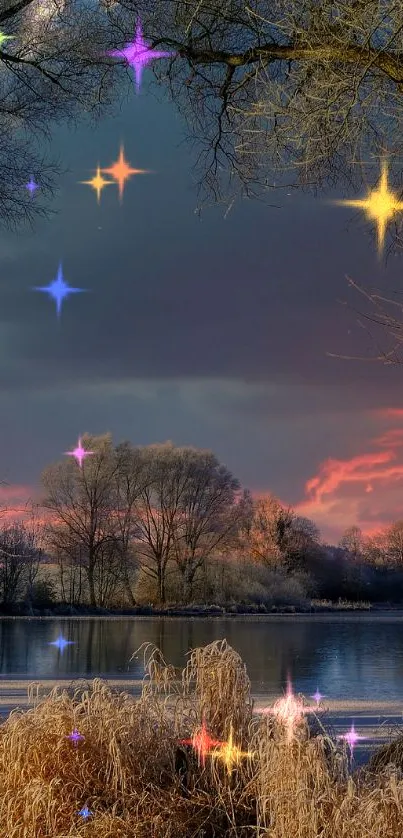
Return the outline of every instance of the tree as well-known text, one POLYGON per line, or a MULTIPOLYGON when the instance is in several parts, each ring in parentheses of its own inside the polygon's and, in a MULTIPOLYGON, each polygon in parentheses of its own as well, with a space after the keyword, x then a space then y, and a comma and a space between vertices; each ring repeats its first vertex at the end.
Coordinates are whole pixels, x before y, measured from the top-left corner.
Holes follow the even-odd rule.
POLYGON ((192 138, 203 144, 197 165, 201 177, 198 185, 217 200, 235 201, 239 185, 243 194, 258 196, 272 187, 299 186, 315 189, 326 183, 340 183, 357 189, 366 179, 363 166, 350 164, 367 163, 372 156, 377 166, 379 156, 387 149, 398 158, 402 151, 403 79, 403 39, 400 3, 372 0, 276 0, 270 2, 237 0, 179 0, 173 4, 157 0, 126 1, 112 4, 109 14, 112 23, 117 23, 123 5, 140 13, 146 33, 155 48, 176 50, 176 58, 168 62, 155 62, 152 69, 157 80, 168 84, 171 97, 187 120, 192 138))
POLYGON ((361 529, 356 526, 352 526, 345 531, 339 542, 339 547, 345 550, 356 560, 362 558, 364 546, 364 538, 361 529))
POLYGON ((252 521, 245 539, 245 547, 255 561, 269 567, 277 567, 284 564, 288 536, 293 519, 293 513, 290 508, 285 509, 274 495, 270 495, 254 498, 253 507, 252 521))
MULTIPOLYGON (((195 167, 200 173, 199 188, 217 201, 227 200, 230 207, 241 187, 241 194, 258 196, 274 187, 300 187, 313 189, 338 182, 357 188, 363 184, 363 169, 354 164, 380 155, 386 148, 397 157, 402 151, 403 38, 400 3, 372 0, 273 0, 269 3, 258 0, 175 0, 104 0, 90 3, 80 0, 4 0, 0 15, 0 27, 17 38, 1 45, 0 58, 4 73, 0 90, 0 127, 2 143, 0 215, 8 224, 32 217, 37 208, 20 189, 32 171, 50 191, 55 167, 42 171, 41 160, 35 156, 31 140, 38 132, 47 135, 51 123, 89 112, 94 118, 110 108, 125 62, 104 55, 132 40, 136 17, 141 16, 144 34, 152 47, 176 52, 174 56, 151 64, 157 84, 164 86, 191 128, 191 139, 203 145, 195 167)), ((125 79, 132 85, 131 72, 125 68, 125 79)))
POLYGON ((15 522, 3 525, 0 534, 0 588, 2 601, 5 606, 16 602, 25 593, 30 597, 34 583, 38 573, 43 552, 39 546, 38 539, 38 529, 36 523, 32 520, 30 526, 28 522, 15 522))
POLYGON ((256 497, 253 502, 253 511, 251 523, 243 537, 244 548, 254 560, 270 568, 277 569, 281 568, 289 572, 300 570, 302 560, 309 560, 317 550, 320 533, 317 527, 310 519, 297 515, 290 507, 286 508, 272 495, 256 497))
POLYGON ((179 521, 184 501, 189 487, 190 477, 187 465, 187 449, 177 448, 170 442, 150 446, 141 449, 144 467, 142 488, 138 500, 135 504, 137 528, 136 550, 142 561, 142 569, 145 575, 156 580, 160 603, 166 603, 166 580, 168 563, 173 560, 175 536, 179 534, 179 521))
MULTIPOLYGON (((403 361, 401 353, 401 347, 403 343, 403 303, 392 297, 385 296, 385 292, 380 293, 379 289, 374 288, 370 290, 364 287, 347 276, 347 280, 350 286, 363 296, 370 305, 369 311, 361 311, 348 304, 344 299, 341 303, 357 313, 357 323, 369 336, 377 354, 369 356, 360 356, 344 355, 337 353, 329 352, 325 353, 330 357, 348 360, 372 361, 380 362, 386 365, 401 365, 403 361)), ((398 229, 395 224, 396 234, 396 241, 401 242, 398 229)), ((400 294, 400 291, 394 291, 394 295, 400 294)))
POLYGON ((48 162, 40 150, 44 139, 49 139, 51 125, 64 121, 73 123, 79 115, 96 120, 102 113, 109 112, 116 94, 118 67, 105 53, 114 47, 116 36, 113 32, 105 10, 101 3, 82 0, 2 0, 0 7, 0 30, 14 39, 0 43, 0 134, 2 151, 0 162, 0 224, 14 228, 26 220, 32 225, 34 217, 49 215, 47 202, 53 193, 57 177, 61 171, 60 162, 48 162), (35 201, 24 186, 32 175, 40 187, 35 201))
POLYGON ((119 555, 120 573, 131 605, 135 607, 136 603, 133 587, 133 571, 137 579, 139 564, 136 553, 135 542, 142 534, 139 526, 138 503, 141 498, 141 491, 146 489, 150 480, 143 453, 141 448, 133 449, 129 442, 125 442, 118 445, 115 450, 117 469, 113 483, 113 499, 114 515, 116 522, 116 537, 114 543, 114 552, 119 555))
POLYGON ((220 547, 222 548, 236 535, 240 521, 243 520, 245 495, 240 495, 240 483, 225 466, 221 465, 212 452, 188 448, 177 450, 173 468, 186 476, 184 488, 179 501, 178 515, 173 532, 173 556, 182 576, 182 593, 183 601, 188 602, 192 595, 193 584, 198 569, 205 565, 206 559, 220 547))
POLYGON ((384 546, 384 554, 386 562, 392 567, 402 569, 403 565, 403 520, 399 520, 384 531, 384 536, 383 540, 384 546))
POLYGON ((305 569, 313 564, 315 565, 320 552, 320 547, 319 543, 320 535, 320 531, 313 521, 305 517, 295 515, 292 519, 286 546, 286 562, 290 571, 305 569))
POLYGON ((42 481, 46 494, 42 501, 42 506, 50 512, 53 519, 47 525, 48 542, 53 549, 70 552, 70 558, 75 562, 80 561, 86 575, 90 598, 90 604, 95 607, 98 603, 95 584, 98 566, 102 559, 106 547, 116 540, 116 523, 112 514, 113 510, 112 485, 118 466, 112 447, 111 436, 107 435, 98 437, 83 436, 82 441, 86 450, 95 451, 94 455, 84 458, 81 469, 73 457, 45 469, 42 475, 42 481))

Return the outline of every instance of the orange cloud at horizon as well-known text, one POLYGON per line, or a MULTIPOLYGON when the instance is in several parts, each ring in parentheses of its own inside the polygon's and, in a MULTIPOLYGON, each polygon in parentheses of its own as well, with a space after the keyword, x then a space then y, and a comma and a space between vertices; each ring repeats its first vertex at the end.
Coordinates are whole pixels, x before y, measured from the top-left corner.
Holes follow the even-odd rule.
MULTIPOLYGON (((341 535, 346 528, 354 525, 359 526, 366 536, 372 536, 403 516, 403 427, 392 427, 370 440, 368 444, 375 449, 380 449, 359 454, 347 459, 328 458, 319 465, 318 473, 305 483, 305 497, 294 507, 297 514, 311 518, 319 526, 323 537, 331 533, 333 540, 341 535)), ((403 408, 387 408, 382 410, 372 411, 373 417, 383 422, 398 419, 403 420, 403 408)))

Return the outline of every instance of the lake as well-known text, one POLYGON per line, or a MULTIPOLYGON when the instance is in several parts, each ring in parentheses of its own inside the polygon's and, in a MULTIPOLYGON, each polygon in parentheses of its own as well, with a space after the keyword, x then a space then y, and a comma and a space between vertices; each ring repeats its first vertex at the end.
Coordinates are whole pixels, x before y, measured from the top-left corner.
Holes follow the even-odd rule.
POLYGON ((26 686, 31 681, 42 681, 49 689, 56 683, 71 679, 100 677, 135 695, 140 693, 140 682, 144 674, 143 655, 129 663, 130 656, 144 642, 152 643, 160 648, 167 664, 183 668, 188 660, 186 653, 191 649, 224 638, 240 655, 246 665, 251 684, 251 692, 258 706, 269 704, 284 693, 289 672, 295 693, 302 693, 310 705, 317 687, 324 696, 323 704, 327 707, 322 722, 334 734, 346 733, 354 720, 356 731, 367 737, 355 750, 355 764, 366 761, 370 750, 386 739, 389 725, 401 725, 403 708, 403 612, 345 613, 330 614, 272 615, 206 618, 188 617, 89 617, 0 618, 0 701, 3 716, 15 706, 26 707, 26 686), (51 644, 61 635, 72 643, 63 649, 51 644))

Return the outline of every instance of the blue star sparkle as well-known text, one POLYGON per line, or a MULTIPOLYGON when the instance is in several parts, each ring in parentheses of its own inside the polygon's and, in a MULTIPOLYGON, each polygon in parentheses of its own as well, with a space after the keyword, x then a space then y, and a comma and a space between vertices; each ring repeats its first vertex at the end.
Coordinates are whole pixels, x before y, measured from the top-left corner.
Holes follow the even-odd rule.
POLYGON ((57 276, 55 280, 47 286, 43 287, 33 287, 33 290, 45 292, 54 298, 56 302, 57 316, 60 318, 62 302, 69 294, 82 292, 88 290, 86 289, 71 287, 64 281, 61 262, 60 263, 57 276))
POLYGON ((76 643, 73 641, 69 641, 65 639, 62 635, 58 635, 60 636, 56 640, 49 643, 49 645, 54 645, 59 648, 59 649, 62 653, 65 647, 65 646, 70 645, 76 643))
POLYGON ((87 806, 86 805, 83 809, 76 813, 85 819, 89 817, 89 816, 93 814, 92 811, 89 810, 87 806))
POLYGON ((33 195, 35 191, 39 188, 39 186, 35 181, 31 175, 30 181, 25 185, 27 190, 30 191, 31 196, 33 195))

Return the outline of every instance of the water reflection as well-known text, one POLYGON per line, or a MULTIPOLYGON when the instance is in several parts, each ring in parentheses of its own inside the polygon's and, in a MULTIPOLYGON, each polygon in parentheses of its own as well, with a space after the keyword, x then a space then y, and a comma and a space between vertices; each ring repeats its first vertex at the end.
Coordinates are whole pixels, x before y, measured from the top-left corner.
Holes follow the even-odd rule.
POLYGON ((403 634, 393 620, 382 622, 372 620, 366 615, 353 615, 354 619, 316 621, 312 618, 299 622, 295 620, 229 619, 198 620, 189 618, 133 620, 82 619, 52 620, 0 620, 0 674, 2 679, 31 678, 130 677, 140 679, 144 676, 143 656, 129 662, 133 653, 142 643, 149 642, 159 647, 167 663, 179 668, 186 666, 188 650, 225 638, 240 655, 246 665, 253 693, 270 696, 278 695, 285 689, 289 673, 295 692, 301 692, 308 697, 318 688, 331 699, 401 700, 403 689, 403 634), (60 635, 70 643, 62 649, 55 643, 60 635))

